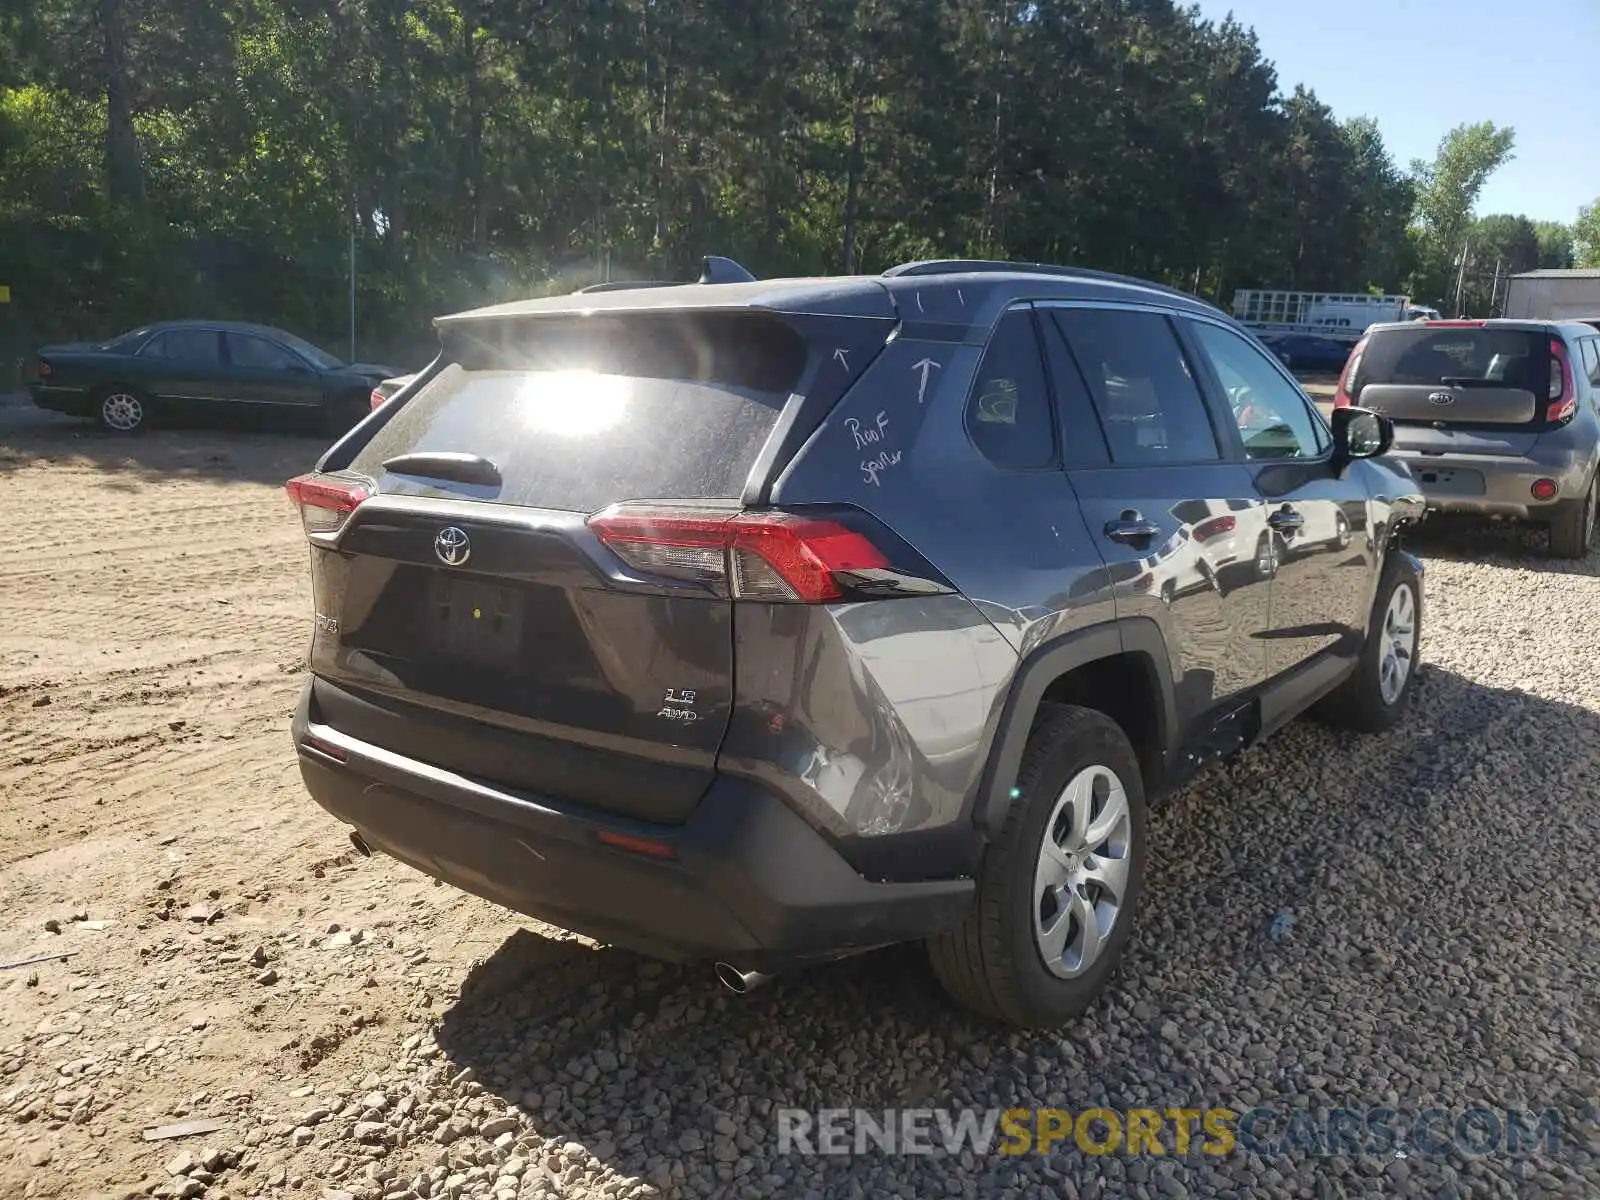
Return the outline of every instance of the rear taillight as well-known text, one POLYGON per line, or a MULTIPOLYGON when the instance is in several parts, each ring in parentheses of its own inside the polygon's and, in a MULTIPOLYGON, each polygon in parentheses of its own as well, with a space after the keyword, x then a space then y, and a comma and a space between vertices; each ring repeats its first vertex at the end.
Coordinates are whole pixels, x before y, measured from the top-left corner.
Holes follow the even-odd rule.
POLYGON ((1546 419, 1548 424, 1559 425, 1571 420, 1576 413, 1577 405, 1574 377, 1565 345, 1560 340, 1552 339, 1549 346, 1550 354, 1550 375, 1547 396, 1550 402, 1547 408, 1546 419))
POLYGON ((619 504, 596 514, 587 521, 600 540, 623 560, 642 572, 726 587, 736 599, 822 604, 845 595, 839 574, 888 568, 889 561, 866 536, 836 522, 779 512, 759 512, 719 515, 687 510, 619 504))
POLYGON ((1340 376, 1333 403, 1334 407, 1350 407, 1354 401, 1350 389, 1354 384, 1368 339, 1367 335, 1359 339, 1351 353, 1340 376))
POLYGON ((37 375, 42 380, 49 379, 53 374, 53 366, 47 360, 39 359, 37 362, 37 375))
POLYGON ((285 490, 291 500, 299 507, 306 534, 323 534, 335 532, 340 529, 350 515, 369 495, 365 488, 355 483, 313 473, 296 477, 285 483, 285 490))
POLYGON ((1237 518, 1229 513, 1211 518, 1195 525, 1193 535, 1196 540, 1205 541, 1222 534, 1232 532, 1236 528, 1237 518))
POLYGON ((375 410, 383 404, 386 398, 378 388, 371 389, 369 400, 369 411, 375 410))

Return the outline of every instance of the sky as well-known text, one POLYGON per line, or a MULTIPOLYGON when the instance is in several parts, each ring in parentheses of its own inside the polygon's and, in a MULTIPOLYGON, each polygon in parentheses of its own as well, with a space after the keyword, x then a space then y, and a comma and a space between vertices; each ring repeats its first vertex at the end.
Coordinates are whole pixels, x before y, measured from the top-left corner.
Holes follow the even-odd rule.
POLYGON ((1515 157, 1489 179, 1475 207, 1479 215, 1506 212, 1571 223, 1580 206, 1600 198, 1600 0, 1197 0, 1204 17, 1219 21, 1231 11, 1240 23, 1254 28, 1264 57, 1276 64, 1280 89, 1287 94, 1302 82, 1341 119, 1365 115, 1376 119, 1394 161, 1405 169, 1414 158, 1432 159, 1442 136, 1456 125, 1487 120, 1516 130, 1515 157))

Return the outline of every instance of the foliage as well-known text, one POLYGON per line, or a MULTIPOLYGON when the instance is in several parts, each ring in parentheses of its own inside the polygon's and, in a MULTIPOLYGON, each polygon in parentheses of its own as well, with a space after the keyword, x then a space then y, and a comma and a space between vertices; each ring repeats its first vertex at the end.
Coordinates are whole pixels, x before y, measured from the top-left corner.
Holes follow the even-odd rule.
POLYGON ((1600 268, 1600 198, 1595 203, 1581 207, 1578 217, 1571 229, 1571 241, 1576 266, 1586 268, 1600 268))
POLYGON ((441 311, 613 277, 690 278, 702 253, 730 254, 761 274, 875 271, 908 258, 961 255, 1069 262, 1137 273, 1220 299, 1245 286, 1399 290, 1411 279, 1438 297, 1483 179, 1510 154, 1511 132, 1484 125, 1455 130, 1414 180, 1398 171, 1371 120, 1339 121, 1309 90, 1284 95, 1251 30, 1162 0, 770 0, 755 4, 658 0, 0 0, 0 279, 14 290, 0 342, 96 335, 152 318, 201 313, 269 320, 341 349, 348 338, 348 257, 354 233, 361 354, 416 365, 432 352, 428 319, 441 311))

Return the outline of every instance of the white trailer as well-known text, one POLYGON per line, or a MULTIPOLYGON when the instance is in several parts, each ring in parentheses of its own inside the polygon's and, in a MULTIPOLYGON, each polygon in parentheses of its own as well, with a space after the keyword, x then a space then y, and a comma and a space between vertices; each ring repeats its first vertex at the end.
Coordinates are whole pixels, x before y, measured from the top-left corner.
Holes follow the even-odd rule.
POLYGON ((1556 320, 1600 317, 1600 269, 1544 269, 1513 275, 1509 280, 1503 317, 1513 319, 1556 320))
POLYGON ((1236 292, 1233 301, 1233 316, 1244 324, 1260 332, 1288 332, 1316 334, 1355 341, 1373 323, 1438 318, 1437 310, 1413 304, 1409 297, 1401 295, 1376 296, 1359 293, 1328 293, 1265 289, 1244 289, 1236 292))

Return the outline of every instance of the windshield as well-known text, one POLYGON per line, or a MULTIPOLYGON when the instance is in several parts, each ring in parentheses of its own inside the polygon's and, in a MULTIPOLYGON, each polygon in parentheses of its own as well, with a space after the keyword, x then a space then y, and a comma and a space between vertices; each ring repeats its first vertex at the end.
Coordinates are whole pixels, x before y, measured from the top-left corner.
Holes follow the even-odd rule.
POLYGON ((1489 387, 1541 391, 1548 372, 1546 344, 1549 336, 1523 329, 1506 328, 1420 326, 1385 330, 1374 335, 1360 363, 1352 394, 1357 396, 1363 386, 1385 384, 1424 386, 1489 387))

